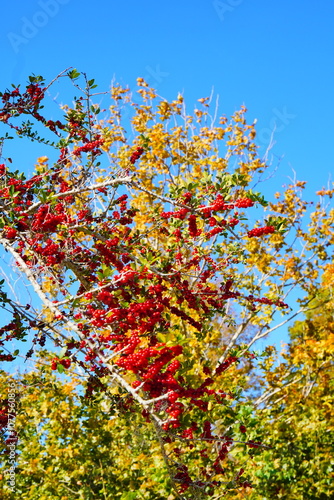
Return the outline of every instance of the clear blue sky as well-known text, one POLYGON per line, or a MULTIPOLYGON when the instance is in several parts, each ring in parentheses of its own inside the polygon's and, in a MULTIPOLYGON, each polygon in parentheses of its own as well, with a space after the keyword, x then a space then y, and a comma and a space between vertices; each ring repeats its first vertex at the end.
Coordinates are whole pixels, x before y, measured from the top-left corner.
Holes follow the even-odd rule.
MULTIPOLYGON (((274 157, 284 157, 275 176, 264 189, 268 198, 284 184, 295 170, 298 179, 309 181, 308 195, 326 184, 334 168, 333 129, 334 103, 333 95, 334 67, 333 1, 289 0, 272 1, 266 0, 171 0, 164 2, 149 0, 123 2, 111 0, 18 0, 3 4, 0 43, 2 70, 0 76, 0 91, 12 83, 25 83, 29 74, 41 74, 49 81, 67 67, 72 66, 96 79, 100 90, 107 90, 113 77, 122 84, 134 87, 137 77, 142 76, 167 99, 174 98, 179 91, 184 92, 186 102, 191 110, 198 98, 208 96, 213 88, 220 97, 220 113, 230 115, 244 103, 249 111, 249 121, 257 117, 258 143, 265 149, 272 129, 276 126, 274 157)), ((60 87, 54 86, 52 91, 56 97, 60 87)), ((31 165, 21 167, 30 170, 31 165)))
POLYGON ((171 0, 164 2, 153 0, 134 1, 82 0, 18 0, 14 2, 6 2, 2 9, 2 23, 0 43, 2 67, 0 82, 1 89, 12 83, 25 83, 29 73, 42 74, 48 80, 67 67, 72 66, 96 79, 101 90, 108 89, 113 76, 121 83, 134 87, 137 76, 146 77, 152 85, 157 87, 160 95, 171 99, 179 91, 184 91, 185 98, 191 109, 197 98, 209 95, 213 86, 220 97, 221 112, 228 115, 244 104, 248 107, 250 120, 258 118, 258 140, 264 147, 276 121, 275 155, 284 157, 275 179, 276 188, 285 182, 294 168, 299 179, 307 180, 314 189, 326 184, 334 163, 334 151, 332 147, 334 105, 333 94, 334 68, 334 36, 333 32, 334 4, 331 0, 317 1, 303 0, 271 2, 267 0, 171 0))

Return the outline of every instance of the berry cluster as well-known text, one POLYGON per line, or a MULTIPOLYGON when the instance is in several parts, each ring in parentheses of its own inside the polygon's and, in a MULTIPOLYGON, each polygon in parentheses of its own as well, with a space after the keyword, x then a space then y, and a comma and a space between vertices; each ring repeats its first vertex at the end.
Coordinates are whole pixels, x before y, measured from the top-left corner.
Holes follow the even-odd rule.
POLYGON ((201 230, 197 228, 197 219, 195 215, 190 215, 188 221, 188 225, 189 235, 193 237, 197 237, 198 236, 201 234, 201 230))
POLYGON ((73 150, 73 155, 76 156, 80 156, 82 152, 90 152, 94 155, 97 156, 95 155, 101 154, 101 152, 98 148, 104 143, 104 139, 100 139, 100 136, 97 136, 96 140, 89 142, 86 143, 82 146, 78 147, 73 150))
POLYGON ((46 125, 51 131, 56 132, 57 132, 56 128, 63 129, 66 127, 58 120, 56 121, 51 120, 48 120, 46 123, 46 125))
POLYGON ((182 220, 184 220, 186 216, 190 209, 182 208, 180 210, 173 212, 163 212, 159 215, 163 218, 166 219, 168 219, 172 217, 182 220))
POLYGON ((214 228, 206 233, 206 237, 209 238, 210 238, 220 233, 225 229, 222 227, 217 226, 217 227, 214 228))
POLYGON ((238 358, 234 356, 231 356, 228 358, 217 367, 215 371, 215 375, 218 375, 227 370, 231 364, 236 362, 238 359, 238 358))
POLYGON ((239 220, 235 218, 230 218, 227 223, 228 226, 233 228, 234 227, 239 223, 239 220))
POLYGON ((17 235, 17 230, 15 228, 6 226, 5 225, 4 230, 5 230, 3 236, 8 239, 14 239, 17 235))
POLYGON ((10 354, 0 354, 0 361, 7 361, 9 362, 14 360, 15 358, 10 354))
POLYGON ((183 193, 182 197, 183 199, 182 201, 186 204, 192 199, 193 195, 191 192, 185 192, 187 193, 183 193))
POLYGON ((235 206, 239 208, 247 208, 252 207, 254 206, 254 202, 250 199, 246 197, 245 198, 241 198, 236 200, 234 203, 235 206))
POLYGON ((249 231, 248 232, 247 234, 249 238, 254 237, 259 237, 263 235, 271 234, 275 232, 275 227, 273 226, 264 226, 266 227, 259 228, 255 228, 249 231))
POLYGON ((34 214, 32 222, 31 229, 36 232, 42 231, 51 233, 55 231, 58 225, 69 221, 62 205, 58 205, 59 209, 57 210, 61 213, 55 214, 53 209, 49 204, 45 204, 40 206, 35 214, 34 214))
POLYGON ((15 111, 16 115, 19 115, 23 113, 27 113, 27 111, 32 109, 33 112, 35 112, 44 96, 44 90, 37 84, 32 83, 26 87, 26 93, 21 94, 19 87, 15 88, 10 92, 8 91, 1 94, 1 99, 4 104, 1 115, 5 115, 9 111, 15 111))
POLYGON ((234 208, 234 205, 228 202, 226 202, 221 194, 218 194, 216 198, 212 204, 210 205, 210 209, 214 212, 220 212, 230 210, 234 208))
POLYGON ((61 251, 59 245, 54 243, 50 238, 45 241, 45 245, 43 247, 40 243, 35 243, 32 247, 36 254, 46 257, 46 264, 49 266, 55 265, 60 263, 64 260, 65 256, 65 252, 61 251))
POLYGON ((130 158, 130 163, 135 164, 136 160, 140 158, 144 152, 144 148, 141 147, 137 147, 137 148, 132 154, 130 158))
POLYGON ((3 432, 3 429, 7 427, 8 421, 8 412, 9 414, 8 407, 8 399, 3 399, 1 400, 0 401, 0 431, 3 432))
POLYGON ((252 295, 248 295, 250 296, 244 297, 248 300, 253 304, 257 302, 257 303, 269 305, 275 305, 279 307, 286 308, 289 306, 281 300, 272 300, 265 297, 260 298, 256 298, 252 295))
POLYGON ((61 358, 63 359, 54 358, 51 363, 51 368, 52 370, 56 370, 58 366, 58 364, 62 365, 64 368, 68 369, 71 365, 71 360, 68 358, 61 358))

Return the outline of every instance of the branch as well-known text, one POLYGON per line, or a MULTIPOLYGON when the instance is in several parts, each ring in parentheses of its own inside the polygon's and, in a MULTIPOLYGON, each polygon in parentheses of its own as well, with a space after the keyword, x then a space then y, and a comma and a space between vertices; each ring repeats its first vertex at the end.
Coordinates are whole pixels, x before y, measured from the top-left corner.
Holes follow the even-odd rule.
MULTIPOLYGON (((84 187, 76 188, 63 192, 52 195, 48 197, 48 201, 64 197, 71 195, 78 194, 87 191, 93 191, 97 189, 105 187, 109 185, 120 184, 126 184, 131 182, 131 177, 121 177, 114 179, 110 179, 103 182, 84 187)), ((30 213, 42 204, 45 203, 40 201, 28 207, 30 208, 26 210, 26 213, 30 213)))
MULTIPOLYGON (((104 364, 108 369, 112 378, 117 381, 119 385, 125 389, 141 406, 147 410, 158 425, 162 425, 162 420, 149 408, 155 400, 146 400, 140 397, 134 388, 123 379, 116 370, 116 367, 109 364, 106 358, 93 342, 82 334, 76 323, 66 318, 65 320, 66 326, 70 331, 74 331, 82 341, 85 341, 89 348, 97 354, 97 356, 104 364)), ((29 281, 32 285, 36 293, 47 308, 57 316, 65 317, 64 316, 63 312, 52 302, 48 298, 36 280, 33 274, 19 253, 15 251, 15 250, 6 239, 0 237, 0 243, 10 252, 29 281)), ((63 335, 64 338, 67 338, 63 335)))

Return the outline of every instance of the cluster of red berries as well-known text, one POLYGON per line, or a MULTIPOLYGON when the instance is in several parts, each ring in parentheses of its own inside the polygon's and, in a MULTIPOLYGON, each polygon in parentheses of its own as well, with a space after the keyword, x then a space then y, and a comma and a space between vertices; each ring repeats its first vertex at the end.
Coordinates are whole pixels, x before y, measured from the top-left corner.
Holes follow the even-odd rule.
POLYGON ((239 208, 247 208, 252 207, 254 206, 254 202, 250 199, 246 197, 245 198, 241 198, 236 200, 234 203, 235 206, 239 208))
POLYGON ((90 209, 83 209, 85 210, 80 210, 77 212, 77 216, 78 220, 84 220, 84 219, 89 222, 93 221, 92 220, 91 211, 90 209))
POLYGON ((216 473, 217 474, 222 474, 224 473, 224 469, 222 468, 221 464, 226 458, 228 454, 230 447, 232 443, 232 439, 226 438, 225 437, 225 442, 220 441, 220 445, 218 455, 215 461, 212 466, 212 467, 216 473))
POLYGON ((211 425, 210 421, 206 420, 203 424, 203 431, 200 436, 202 438, 208 439, 212 439, 213 437, 211 430, 211 425))
POLYGON ((62 366, 67 369, 71 366, 71 361, 69 358, 57 359, 59 358, 54 358, 51 363, 51 368, 52 370, 56 370, 59 363, 62 366))
POLYGON ((0 430, 1 432, 4 427, 7 427, 8 423, 8 401, 7 399, 5 400, 0 400, 1 407, 0 410, 0 430))
POLYGON ((59 191, 60 193, 67 192, 70 188, 68 182, 64 181, 63 179, 59 179, 60 181, 59 191))
POLYGON ((4 92, 1 98, 2 102, 5 103, 9 101, 11 97, 17 97, 20 93, 19 88, 15 88, 10 92, 4 92))
MULTIPOLYGON (((6 335, 4 339, 5 341, 13 339, 17 336, 21 334, 23 330, 23 326, 21 323, 19 316, 15 316, 15 321, 12 321, 9 323, 0 328, 0 335, 5 333, 6 335)), ((0 341, 0 345, 3 345, 3 341, 0 341)))
POLYGON ((192 196, 193 196, 191 192, 187 192, 182 195, 183 200, 182 201, 187 204, 191 200, 192 196))
POLYGON ((190 215, 188 221, 188 225, 189 235, 193 237, 197 237, 198 236, 201 234, 201 230, 197 228, 197 219, 195 215, 190 215))
POLYGON ((103 258, 104 264, 109 265, 113 264, 112 265, 119 271, 121 271, 124 267, 124 265, 117 256, 115 252, 114 246, 116 246, 118 242, 119 241, 115 238, 113 242, 112 241, 110 242, 115 244, 106 244, 109 242, 101 243, 96 243, 94 246, 99 253, 103 258))
POLYGON ((128 195, 127 194, 123 194, 125 195, 122 195, 114 201, 114 204, 121 204, 127 200, 128 199, 128 195))
POLYGON ((228 369, 230 365, 238 360, 238 358, 234 356, 231 356, 228 358, 217 367, 215 371, 215 375, 219 375, 220 374, 228 369))
POLYGON ((180 210, 173 212, 163 212, 159 215, 163 218, 166 219, 168 219, 172 217, 177 218, 181 220, 184 220, 189 210, 185 208, 181 208, 180 210))
MULTIPOLYGON (((160 411, 163 409, 170 417, 163 427, 167 431, 170 427, 177 428, 180 426, 179 420, 185 409, 184 405, 176 401, 180 398, 189 398, 191 404, 196 406, 203 411, 207 411, 208 407, 208 403, 201 399, 205 394, 215 394, 215 391, 206 388, 214 382, 212 378, 207 378, 197 389, 189 387, 185 387, 183 379, 179 375, 179 381, 183 383, 181 386, 174 376, 181 366, 180 361, 174 358, 182 353, 182 346, 176 346, 168 347, 163 343, 157 344, 144 348, 140 348, 136 351, 141 342, 139 338, 134 332, 131 337, 123 340, 120 336, 121 341, 115 348, 116 352, 120 351, 121 355, 117 362, 118 366, 135 373, 141 377, 143 381, 143 390, 148 393, 151 398, 155 398, 167 393, 167 398, 168 404, 164 403, 160 403, 160 411)), ((132 383, 134 388, 138 387, 142 383, 138 380, 132 383)), ((114 342, 118 339, 113 338, 114 342)))
POLYGON ((10 354, 0 354, 0 361, 7 361, 9 362, 14 360, 15 358, 10 354))
MULTIPOLYGON (((214 217, 210 217, 208 222, 211 227, 212 227, 216 226, 218 222, 216 218, 214 217)), ((226 225, 226 221, 224 221, 225 223, 226 225)))
POLYGON ((216 198, 212 204, 208 207, 211 211, 215 212, 219 212, 228 210, 233 209, 234 205, 228 202, 226 202, 221 194, 218 194, 216 198))
POLYGON ((248 232, 247 234, 249 238, 252 237, 259 237, 263 235, 271 234, 275 232, 275 227, 273 226, 264 226, 266 227, 259 228, 255 228, 249 231, 248 232))
POLYGON ((216 235, 217 234, 221 233, 224 229, 225 228, 221 227, 217 226, 218 227, 215 227, 211 230, 206 233, 206 237, 209 238, 210 238, 216 235))
POLYGON ((170 309, 171 312, 177 316, 183 319, 193 326, 199 331, 201 331, 202 327, 202 324, 199 322, 195 320, 183 311, 179 309, 174 306, 171 306, 170 309))
POLYGON ((130 158, 130 162, 131 164, 135 164, 136 160, 137 160, 141 157, 144 152, 144 148, 140 147, 137 147, 137 148, 132 154, 130 158))
POLYGON ((51 120, 48 120, 46 123, 46 125, 51 131, 56 132, 56 128, 63 129, 65 128, 65 124, 64 126, 59 120, 55 121, 51 120))
POLYGON ((176 239, 176 241, 180 241, 182 238, 182 233, 180 228, 177 228, 173 233, 173 234, 176 239))
MULTIPOLYGON (((216 212, 230 210, 236 206, 239 208, 244 208, 253 206, 254 202, 248 198, 241 198, 232 203, 227 203, 219 193, 213 203, 209 206, 200 206, 199 208, 203 217, 210 217, 208 222, 211 227, 216 226, 216 228, 206 233, 206 237, 209 238, 223 231, 223 226, 228 226, 233 228, 235 226, 239 223, 239 219, 235 217, 230 218, 228 221, 224 220, 224 219, 218 222, 216 218, 211 215, 212 212, 216 212)), ((159 215, 167 220, 172 217, 184 220, 189 210, 189 209, 183 208, 174 212, 163 212, 159 215)), ((202 233, 197 229, 196 216, 192 214, 189 217, 189 225, 188 227, 190 236, 195 237, 202 233)), ((181 229, 176 229, 173 234, 176 236, 177 240, 181 239, 181 229)), ((186 193, 183 195, 187 202, 191 199, 192 195, 191 193, 186 193)))
POLYGON ((87 141, 87 134, 86 130, 82 128, 82 124, 79 122, 73 121, 69 121, 68 125, 69 133, 70 136, 73 137, 78 140, 87 141))
POLYGON ((95 155, 100 154, 100 151, 97 149, 104 143, 104 139, 100 139, 97 135, 97 139, 93 141, 85 143, 84 145, 74 149, 73 151, 73 155, 76 156, 80 156, 82 152, 91 152, 95 155))
POLYGON ((45 204, 40 206, 34 215, 32 225, 31 227, 33 231, 39 231, 54 232, 59 224, 66 223, 67 221, 67 216, 64 211, 61 213, 55 214, 53 208, 49 204, 45 204))
POLYGON ((30 97, 30 99, 34 106, 36 107, 44 97, 44 89, 42 88, 37 84, 30 84, 27 88, 27 93, 30 97))
POLYGON ((227 223, 228 226, 233 228, 234 227, 239 223, 239 220, 235 218, 232 218, 228 220, 227 223))
POLYGON ((46 264, 50 266, 61 263, 65 257, 65 252, 61 251, 59 245, 55 243, 49 238, 45 241, 45 247, 39 244, 35 244, 32 249, 38 254, 42 256, 46 257, 46 264))
POLYGON ((3 109, 14 109, 20 114, 24 112, 27 108, 32 106, 36 108, 44 96, 44 90, 37 84, 31 84, 26 88, 26 92, 22 94, 21 93, 18 87, 13 89, 11 92, 8 91, 2 94, 1 100, 5 105, 3 109), (12 99, 11 104, 9 101, 12 99))
POLYGON ((269 305, 275 305, 279 307, 285 308, 289 307, 287 304, 282 301, 278 300, 272 300, 265 297, 260 298, 256 298, 252 295, 247 296, 249 297, 244 297, 248 300, 253 303, 257 302, 258 303, 269 305))
POLYGON ((231 210, 236 207, 241 208, 246 208, 251 207, 255 204, 251 199, 247 198, 242 198, 238 199, 234 202, 229 202, 225 200, 221 194, 218 194, 213 202, 208 206, 200 205, 199 208, 202 213, 204 217, 211 217, 211 212, 220 212, 224 211, 231 210))
POLYGON ((10 198, 11 196, 11 192, 13 188, 11 190, 11 186, 13 186, 16 194, 14 200, 13 199, 14 204, 19 200, 19 196, 27 190, 27 187, 21 179, 10 178, 8 181, 7 186, 0 191, 2 197, 5 198, 10 198))
POLYGON ((189 475, 187 466, 179 464, 178 463, 177 468, 178 472, 174 475, 174 480, 180 483, 181 485, 179 489, 180 493, 182 493, 186 491, 190 486, 192 482, 190 475, 189 475))
POLYGON ((5 230, 3 236, 8 239, 14 239, 17 235, 17 230, 15 228, 6 226, 5 225, 4 230, 5 230))

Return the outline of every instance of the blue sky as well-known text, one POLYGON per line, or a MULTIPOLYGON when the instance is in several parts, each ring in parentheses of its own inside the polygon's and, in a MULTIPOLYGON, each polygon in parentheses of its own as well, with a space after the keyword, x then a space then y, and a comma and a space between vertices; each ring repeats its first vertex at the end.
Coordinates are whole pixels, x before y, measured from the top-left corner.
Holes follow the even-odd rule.
MULTIPOLYGON (((4 8, 0 42, 2 65, 0 80, 1 90, 12 83, 25 83, 30 73, 41 74, 49 81, 61 71, 70 66, 85 72, 99 83, 99 89, 107 90, 113 77, 120 83, 134 87, 137 76, 146 77, 151 85, 156 86, 160 94, 168 99, 174 97, 179 91, 183 92, 190 109, 198 98, 209 95, 212 89, 219 95, 220 111, 228 116, 244 103, 248 109, 249 121, 257 117, 258 143, 265 148, 272 131, 276 127, 274 155, 283 158, 275 179, 275 189, 287 180, 295 169, 298 178, 309 181, 311 192, 327 183, 334 161, 334 152, 331 146, 333 129, 332 122, 334 103, 332 96, 334 40, 332 29, 334 5, 330 0, 319 2, 305 0, 270 2, 263 0, 191 0, 159 2, 153 0, 120 2, 104 0, 89 2, 80 0, 9 1, 4 8)), ((56 97, 61 86, 55 85, 52 91, 56 97)))
MULTIPOLYGON (((85 72, 99 84, 99 90, 107 90, 113 78, 120 83, 134 88, 138 76, 144 77, 163 96, 170 100, 183 91, 187 105, 192 109, 198 98, 208 96, 213 89, 219 96, 220 112, 228 116, 245 103, 250 122, 257 117, 258 143, 265 150, 272 132, 276 128, 273 162, 282 157, 275 175, 266 186, 260 186, 268 199, 296 173, 298 179, 308 181, 308 197, 327 183, 334 166, 334 151, 332 146, 334 106, 333 93, 334 69, 333 61, 334 47, 333 20, 334 16, 334 3, 329 0, 317 1, 303 0, 271 2, 267 0, 171 0, 164 2, 149 0, 123 2, 103 0, 88 1, 82 0, 15 0, 2 6, 2 26, 0 36, 0 49, 2 65, 0 76, 0 91, 12 84, 24 84, 31 73, 43 75, 48 82, 69 65, 85 72)), ((53 97, 65 101, 71 97, 57 83, 52 89, 53 97)), ((18 151, 22 169, 31 171, 31 165, 24 165, 25 155, 18 151)))

